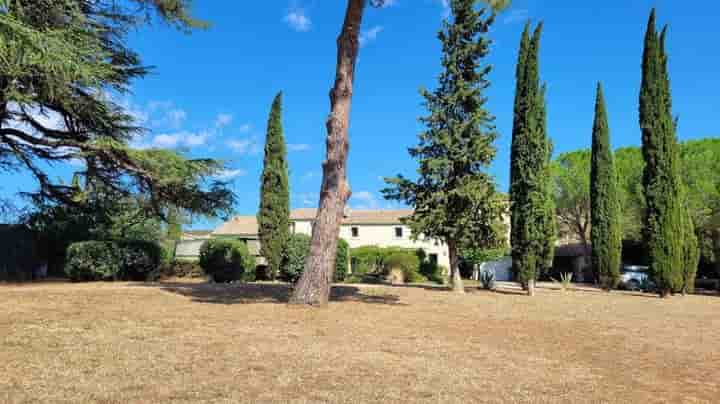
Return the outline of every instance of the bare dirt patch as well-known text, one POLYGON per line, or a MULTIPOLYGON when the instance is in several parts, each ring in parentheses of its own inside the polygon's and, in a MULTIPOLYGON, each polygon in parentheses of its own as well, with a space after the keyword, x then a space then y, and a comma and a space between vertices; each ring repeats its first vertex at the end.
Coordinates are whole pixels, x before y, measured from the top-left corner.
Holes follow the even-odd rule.
POLYGON ((711 403, 720 398, 720 296, 687 296, 662 300, 652 296, 586 291, 562 292, 542 289, 531 299, 508 289, 503 294, 473 290, 461 297, 439 289, 416 287, 335 287, 333 301, 326 309, 302 308, 285 305, 290 289, 280 284, 222 285, 177 282, 161 284, 58 284, 0 287, 0 403, 96 403, 375 402, 438 402, 647 403, 664 402, 711 403))

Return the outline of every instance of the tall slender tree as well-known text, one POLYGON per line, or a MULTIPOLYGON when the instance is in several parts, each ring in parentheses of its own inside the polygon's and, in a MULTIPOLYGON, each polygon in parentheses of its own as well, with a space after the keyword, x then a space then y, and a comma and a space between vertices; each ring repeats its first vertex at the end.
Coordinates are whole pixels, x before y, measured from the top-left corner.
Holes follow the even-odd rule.
POLYGON ((267 261, 267 276, 271 279, 275 279, 279 272, 283 248, 289 237, 289 187, 287 155, 282 123, 282 93, 278 93, 273 102, 268 122, 265 148, 263 172, 261 178, 260 204, 257 216, 261 248, 260 253, 267 261))
POLYGON ((543 85, 537 102, 540 108, 541 124, 541 135, 545 140, 545 145, 542 171, 543 175, 540 184, 541 188, 543 214, 541 224, 542 233, 541 262, 540 273, 547 273, 552 269, 555 255, 555 247, 557 235, 557 216, 554 195, 554 184, 552 180, 551 169, 551 165, 553 149, 553 145, 552 141, 547 134, 547 122, 546 85, 543 85))
POLYGON ((514 273, 529 295, 533 295, 535 282, 543 270, 552 265, 552 260, 556 227, 555 222, 554 204, 551 192, 550 157, 552 150, 552 144, 546 133, 546 124, 545 87, 540 85, 539 72, 539 52, 542 24, 538 24, 531 38, 529 33, 530 27, 528 23, 522 35, 516 75, 517 78, 511 152, 511 181, 510 188, 511 210, 511 239, 514 273))
POLYGON ((656 16, 654 8, 650 16, 646 33, 642 67, 642 81, 640 95, 640 124, 642 132, 642 152, 646 164, 643 173, 643 185, 646 203, 646 210, 644 220, 644 237, 647 247, 649 264, 661 296, 666 296, 683 288, 684 240, 685 231, 684 216, 683 189, 679 169, 679 155, 676 134, 676 122, 672 116, 672 105, 665 47, 666 27, 659 35, 656 29, 656 16))
POLYGON ((610 141, 610 134, 606 106, 601 84, 598 83, 595 108, 595 118, 593 128, 590 185, 592 257, 592 266, 596 279, 605 290, 610 290, 616 287, 620 279, 621 252, 622 246, 622 234, 620 226, 619 196, 617 186, 617 177, 610 141))
POLYGON ((450 258, 450 275, 452 289, 457 292, 465 292, 459 270, 459 248, 470 247, 494 248, 502 237, 495 229, 502 213, 504 202, 496 192, 494 179, 486 172, 496 153, 493 143, 498 136, 494 124, 494 118, 485 107, 487 100, 483 93, 490 85, 488 78, 491 68, 482 64, 481 60, 489 54, 491 42, 486 36, 494 20, 494 14, 485 18, 486 9, 477 10, 475 0, 453 0, 450 4, 452 21, 445 21, 438 36, 442 44, 443 53, 442 64, 444 69, 439 78, 440 83, 435 91, 422 90, 429 115, 420 119, 428 128, 419 135, 419 145, 409 149, 411 156, 419 160, 418 179, 414 182, 402 176, 386 179, 391 186, 382 191, 387 198, 404 201, 415 208, 414 212, 406 221, 415 236, 440 239, 447 244, 450 258))

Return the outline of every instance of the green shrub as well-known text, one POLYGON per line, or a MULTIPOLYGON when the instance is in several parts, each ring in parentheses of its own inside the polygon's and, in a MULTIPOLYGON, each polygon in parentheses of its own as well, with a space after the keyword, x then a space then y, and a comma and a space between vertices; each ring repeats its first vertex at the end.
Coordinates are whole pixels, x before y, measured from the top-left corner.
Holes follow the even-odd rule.
POLYGON ((406 283, 416 283, 426 281, 427 279, 419 273, 420 261, 417 255, 414 251, 395 251, 388 255, 383 261, 383 274, 388 275, 392 269, 401 269, 403 273, 403 277, 406 283))
POLYGON ((199 265, 204 271, 213 281, 223 283, 235 281, 253 281, 255 277, 256 266, 255 257, 250 255, 247 245, 243 242, 239 240, 223 239, 212 239, 204 242, 200 249, 199 265))
POLYGON ((448 280, 449 268, 445 266, 441 265, 435 265, 436 271, 432 278, 428 276, 428 279, 441 285, 443 285, 447 284, 448 280))
POLYGON ((65 274, 73 281, 89 281, 112 280, 118 279, 120 272, 119 259, 118 254, 111 242, 90 241, 73 243, 68 247, 65 263, 65 274))
POLYGON ((24 281, 32 279, 33 275, 33 270, 43 263, 43 243, 38 243, 36 234, 24 226, 18 225, 0 225, 0 258, 0 281, 24 281))
POLYGON ((204 275, 204 271, 198 262, 190 261, 183 261, 177 260, 169 264, 163 266, 161 273, 162 277, 196 278, 202 277, 204 275))
POLYGON ((343 282, 348 275, 349 269, 350 250, 348 242, 341 238, 338 241, 336 260, 336 267, 335 274, 334 278, 335 282, 343 282))
POLYGON ((177 241, 168 239, 159 242, 162 249, 161 262, 165 265, 169 265, 174 262, 175 258, 175 253, 177 245, 177 241))
POLYGON ((112 245, 116 248, 119 255, 120 263, 120 271, 119 278, 123 280, 129 280, 138 281, 147 280, 148 275, 159 267, 162 255, 162 250, 159 244, 146 241, 124 241, 120 242, 113 242, 112 245))
POLYGON ((385 253, 383 248, 375 246, 363 246, 352 249, 350 253, 352 265, 352 271, 354 275, 359 275, 378 272, 381 268, 385 253))
POLYGON ((303 271, 307 254, 308 254, 311 240, 310 236, 303 234, 291 234, 284 249, 280 271, 280 278, 288 282, 295 283, 300 277, 303 271))
POLYGON ((159 267, 161 252, 160 246, 155 243, 143 241, 86 241, 71 244, 68 248, 65 263, 65 273, 73 281, 129 280, 147 280, 149 275, 159 267))
POLYGON ((354 283, 375 284, 382 283, 382 280, 379 274, 369 273, 371 274, 357 274, 353 273, 345 279, 344 283, 350 283, 350 284, 354 283))
POLYGON ((446 268, 428 260, 421 262, 419 270, 420 274, 432 282, 443 284, 445 283, 445 275, 446 268))
MULTIPOLYGON (((292 234, 289 239, 284 249, 280 271, 280 278, 285 281, 295 283, 300 277, 304 269, 306 258, 309 252, 311 241, 311 237, 304 234, 292 234)), ((338 282, 344 281, 348 274, 349 270, 348 260, 349 254, 349 244, 342 238, 338 240, 338 245, 336 259, 336 266, 334 280, 338 282)))

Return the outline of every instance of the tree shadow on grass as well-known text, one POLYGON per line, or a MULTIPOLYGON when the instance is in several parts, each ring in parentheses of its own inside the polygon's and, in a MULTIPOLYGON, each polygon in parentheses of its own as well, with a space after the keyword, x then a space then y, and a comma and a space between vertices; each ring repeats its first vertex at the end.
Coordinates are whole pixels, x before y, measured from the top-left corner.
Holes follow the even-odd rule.
MULTIPOLYGON (((228 304, 288 303, 292 290, 292 285, 281 283, 241 283, 227 284, 205 283, 192 283, 172 282, 147 285, 168 292, 191 298, 193 302, 203 303, 228 304)), ((331 288, 330 302, 357 302, 371 304, 378 304, 404 306, 408 304, 400 302, 399 296, 377 289, 338 285, 331 288)))

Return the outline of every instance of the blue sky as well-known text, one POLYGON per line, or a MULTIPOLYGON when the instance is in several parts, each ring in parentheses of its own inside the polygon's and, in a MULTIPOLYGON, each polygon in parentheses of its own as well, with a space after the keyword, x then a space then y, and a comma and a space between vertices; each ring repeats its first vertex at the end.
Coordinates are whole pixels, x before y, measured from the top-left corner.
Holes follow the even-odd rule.
MULTIPOLYGON (((145 63, 156 67, 150 76, 133 84, 132 93, 122 101, 139 117, 150 132, 137 143, 185 149, 191 157, 208 156, 226 160, 238 199, 237 214, 254 214, 258 204, 258 180, 262 166, 262 146, 269 107, 276 92, 284 91, 284 129, 290 152, 292 207, 315 206, 319 196, 320 166, 324 153, 325 119, 329 109, 328 93, 334 77, 336 44, 346 2, 337 0, 271 0, 263 2, 240 2, 196 1, 195 14, 212 22, 212 29, 187 35, 158 24, 132 33, 128 44, 139 51, 145 63)), ((657 6, 659 22, 671 24, 668 43, 675 113, 680 117, 679 134, 681 139, 717 136, 720 86, 717 74, 720 4, 708 1, 696 7, 686 7, 678 0, 642 0, 568 1, 515 0, 511 8, 499 16, 490 36, 494 41, 493 51, 485 61, 493 66, 488 108, 496 117, 501 136, 497 143, 498 155, 491 169, 501 190, 507 189, 515 61, 523 23, 529 19, 546 22, 541 51, 541 75, 548 85, 549 132, 557 153, 590 146, 595 82, 604 81, 614 147, 640 144, 640 134, 636 116, 643 34, 650 7, 657 6)), ((418 88, 434 86, 439 72, 440 49, 436 34, 446 10, 442 0, 393 0, 388 8, 368 9, 363 26, 363 43, 358 64, 350 132, 349 176, 354 195, 349 205, 354 208, 386 208, 394 206, 381 199, 382 177, 402 173, 412 175, 416 166, 406 153, 407 147, 414 144, 420 128, 417 118, 424 113, 418 88)), ((35 183, 23 175, 4 177, 3 194, 35 188, 35 183)), ((216 222, 197 221, 193 228, 212 227, 216 222)), ((65 169, 58 168, 57 175, 65 175, 65 169)))

